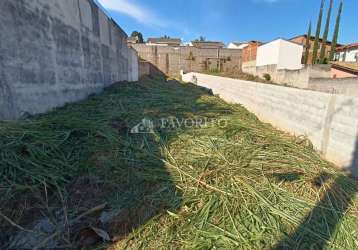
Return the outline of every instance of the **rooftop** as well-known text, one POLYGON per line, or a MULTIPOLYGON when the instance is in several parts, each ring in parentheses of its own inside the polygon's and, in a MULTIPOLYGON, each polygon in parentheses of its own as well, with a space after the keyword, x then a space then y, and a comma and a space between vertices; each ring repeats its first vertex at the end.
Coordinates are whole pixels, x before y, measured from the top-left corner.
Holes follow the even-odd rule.
POLYGON ((344 46, 340 46, 338 49, 337 47, 337 51, 340 51, 348 49, 357 48, 358 48, 358 43, 352 43, 344 46))
POLYGON ((358 73, 358 63, 354 62, 332 62, 332 65, 337 68, 341 68, 347 70, 357 73, 358 73))
POLYGON ((191 42, 194 47, 202 48, 207 47, 214 47, 223 48, 225 46, 223 42, 215 41, 193 41, 191 42))
POLYGON ((149 43, 166 44, 176 44, 180 45, 181 43, 181 39, 177 38, 148 38, 147 42, 149 43))
POLYGON ((233 42, 231 43, 237 46, 244 45, 244 44, 248 44, 250 42, 245 42, 247 41, 243 42, 233 42))
MULTIPOLYGON (((290 41, 295 39, 301 37, 307 38, 307 34, 303 34, 305 35, 299 35, 294 37, 288 40, 290 40, 290 41)), ((310 36, 310 40, 315 40, 315 36, 310 36)), ((327 40, 326 42, 327 44, 331 44, 332 42, 327 40)), ((322 42, 323 42, 323 38, 319 38, 319 41, 322 42)), ((337 44, 337 46, 342 46, 342 44, 337 44)))

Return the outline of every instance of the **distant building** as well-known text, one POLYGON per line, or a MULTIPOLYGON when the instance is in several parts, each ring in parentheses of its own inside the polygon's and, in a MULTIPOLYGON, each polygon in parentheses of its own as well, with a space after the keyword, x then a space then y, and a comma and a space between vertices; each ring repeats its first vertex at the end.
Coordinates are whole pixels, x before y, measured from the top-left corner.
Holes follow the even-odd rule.
POLYGON ((332 78, 347 78, 358 77, 358 63, 354 62, 333 62, 331 68, 331 72, 332 78))
POLYGON ((303 46, 293 42, 282 39, 278 39, 271 42, 262 45, 258 47, 257 51, 256 64, 257 67, 271 65, 276 65, 276 69, 282 69, 297 70, 302 68, 301 58, 303 51, 303 46))
POLYGON ((229 43, 229 44, 227 48, 232 49, 243 49, 249 45, 249 43, 247 42, 233 42, 229 43))
POLYGON ((354 62, 358 63, 358 43, 354 43, 344 46, 338 47, 335 55, 335 61, 346 62, 354 62))
POLYGON ((129 37, 127 40, 128 45, 135 44, 139 43, 139 39, 137 35, 136 37, 129 37))
POLYGON ((175 38, 148 38, 146 45, 159 46, 174 46, 172 47, 180 46, 181 44, 181 39, 175 38))
MULTIPOLYGON (((306 49, 307 39, 307 35, 300 35, 290 39, 289 41, 294 42, 303 46, 304 48, 302 58, 302 62, 303 64, 303 60, 306 49)), ((312 64, 313 50, 315 38, 314 36, 311 36, 309 40, 309 51, 308 64, 312 64)), ((330 53, 332 44, 331 41, 327 41, 326 44, 326 58, 329 58, 330 53)), ((319 58, 321 48, 323 41, 323 39, 321 38, 319 39, 318 48, 318 56, 319 58)), ((337 44, 337 47, 341 46, 341 44, 337 44)))
POLYGON ((225 46, 224 43, 220 42, 212 41, 192 41, 191 44, 191 46, 202 49, 216 49, 223 48, 225 46))
POLYGON ((259 46, 263 44, 262 42, 256 41, 250 41, 247 46, 243 48, 242 55, 242 59, 243 63, 253 62, 256 61, 257 50, 259 46))

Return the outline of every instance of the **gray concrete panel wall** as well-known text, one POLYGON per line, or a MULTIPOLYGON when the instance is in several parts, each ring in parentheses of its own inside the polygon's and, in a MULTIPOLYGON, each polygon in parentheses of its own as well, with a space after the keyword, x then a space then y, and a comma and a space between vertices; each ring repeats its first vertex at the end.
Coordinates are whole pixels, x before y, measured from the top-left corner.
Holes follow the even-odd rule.
POLYGON ((255 65, 249 64, 247 65, 243 65, 242 70, 246 73, 261 77, 263 78, 264 74, 270 74, 272 81, 279 84, 286 85, 299 88, 308 88, 309 83, 312 78, 331 78, 330 65, 312 65, 299 70, 277 69, 277 65, 269 65, 256 67, 255 65))
POLYGON ((157 67, 163 73, 170 76, 179 76, 180 69, 186 72, 194 71, 199 72, 205 72, 211 70, 219 70, 224 71, 240 70, 242 61, 241 58, 242 53, 241 50, 222 48, 224 49, 200 49, 195 47, 187 46, 174 47, 168 46, 149 46, 145 44, 133 44, 132 46, 138 53, 139 57, 157 67))
POLYGON ((259 83, 195 73, 189 73, 182 76, 183 81, 191 82, 195 82, 199 85, 213 90, 213 94, 218 94, 222 98, 227 101, 241 104, 249 110, 257 115, 261 120, 271 123, 276 127, 296 135, 303 135, 310 139, 316 150, 320 152, 326 159, 334 163, 338 166, 358 176, 358 97, 324 93, 313 91, 259 83))
POLYGON ((102 12, 95 3, 90 0, 38 0, 34 1, 22 0, 0 0, 0 119, 16 119, 27 113, 34 114, 45 112, 52 108, 85 98, 92 93, 98 93, 105 87, 117 81, 136 81, 138 77, 138 61, 136 53, 126 46, 127 36, 124 31, 102 12))
POLYGON ((325 78, 311 78, 308 85, 308 89, 324 92, 340 94, 356 96, 358 96, 358 77, 354 77, 352 78, 329 79, 325 78))

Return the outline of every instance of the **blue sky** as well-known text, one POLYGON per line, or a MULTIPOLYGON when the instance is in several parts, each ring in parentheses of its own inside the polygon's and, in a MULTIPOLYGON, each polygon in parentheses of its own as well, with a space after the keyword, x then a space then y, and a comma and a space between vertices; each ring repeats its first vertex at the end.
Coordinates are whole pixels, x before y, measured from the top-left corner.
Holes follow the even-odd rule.
MULTIPOLYGON (((191 41, 203 35, 208 40, 217 40, 226 42, 254 40, 269 41, 280 37, 285 38, 290 38, 307 32, 308 22, 312 20, 314 30, 317 22, 320 0, 97 0, 104 6, 115 21, 129 34, 134 30, 142 32, 145 38, 167 35, 180 38, 184 41, 191 41)), ((341 43, 349 43, 358 42, 358 0, 344 0, 344 4, 339 41, 341 43)), ((331 35, 335 22, 339 0, 335 0, 335 4, 331 22, 331 35)), ((324 31, 325 16, 321 31, 324 31)), ((326 14, 329 0, 326 0, 326 14)))

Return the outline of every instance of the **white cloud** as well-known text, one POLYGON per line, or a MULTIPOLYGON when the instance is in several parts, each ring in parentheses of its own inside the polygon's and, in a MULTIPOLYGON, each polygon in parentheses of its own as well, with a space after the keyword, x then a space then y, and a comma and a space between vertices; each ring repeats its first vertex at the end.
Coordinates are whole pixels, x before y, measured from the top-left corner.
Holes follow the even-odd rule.
POLYGON ((154 12, 147 8, 137 3, 136 3, 132 0, 98 0, 102 5, 105 9, 123 14, 131 17, 141 23, 160 27, 166 27, 168 26, 167 21, 158 17, 154 12))

